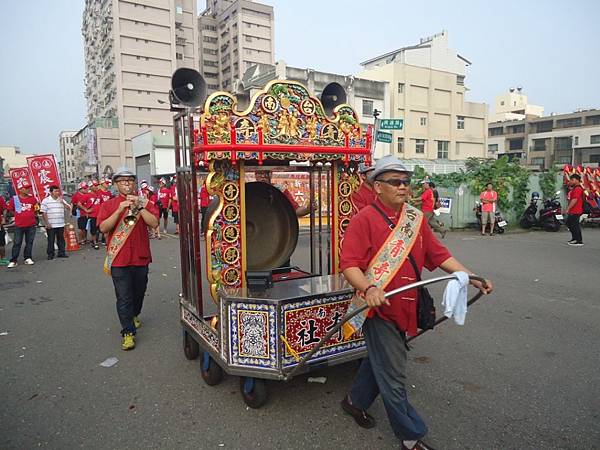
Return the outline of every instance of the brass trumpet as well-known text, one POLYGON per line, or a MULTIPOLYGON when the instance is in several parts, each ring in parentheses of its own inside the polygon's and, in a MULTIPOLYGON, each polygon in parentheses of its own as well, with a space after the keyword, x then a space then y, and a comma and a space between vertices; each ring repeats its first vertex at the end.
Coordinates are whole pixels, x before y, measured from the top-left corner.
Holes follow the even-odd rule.
POLYGON ((123 218, 124 222, 127 226, 131 226, 135 224, 136 220, 137 217, 141 209, 139 205, 141 203, 141 199, 142 198, 138 197, 138 203, 134 204, 132 204, 129 208, 129 213, 123 218))

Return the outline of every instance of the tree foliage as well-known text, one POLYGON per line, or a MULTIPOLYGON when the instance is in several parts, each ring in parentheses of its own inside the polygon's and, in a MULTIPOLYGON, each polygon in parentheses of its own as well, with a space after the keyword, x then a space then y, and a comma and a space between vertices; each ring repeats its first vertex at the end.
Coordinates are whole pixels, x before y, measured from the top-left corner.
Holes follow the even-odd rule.
MULTIPOLYGON (((512 208, 518 218, 525 209, 528 192, 529 171, 517 162, 510 162, 505 156, 498 159, 468 158, 466 162, 466 170, 447 174, 436 174, 428 175, 424 169, 419 166, 415 167, 414 176, 416 183, 427 176, 439 187, 457 187, 463 184, 467 185, 471 191, 476 194, 485 190, 487 183, 491 182, 498 195, 498 204, 502 210, 507 211, 512 208), (512 200, 510 195, 512 189, 512 200)), ((415 186, 417 191, 419 186, 415 186)))
POLYGON ((552 167, 546 172, 540 174, 539 181, 542 192, 544 198, 552 198, 557 190, 557 182, 558 168, 552 167))

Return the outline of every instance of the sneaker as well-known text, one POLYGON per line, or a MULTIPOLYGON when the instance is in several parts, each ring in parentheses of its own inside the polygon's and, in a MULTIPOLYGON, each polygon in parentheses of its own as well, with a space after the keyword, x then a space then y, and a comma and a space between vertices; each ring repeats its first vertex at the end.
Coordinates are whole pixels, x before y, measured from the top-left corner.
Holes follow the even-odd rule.
POLYGON ((138 317, 139 316, 134 316, 133 320, 135 328, 138 329, 142 326, 142 322, 141 321, 138 317))
POLYGON ((63 255, 59 255, 56 257, 61 258, 69 258, 69 256, 65 254, 63 255))
POLYGON ((122 345, 122 349, 126 351, 130 350, 135 348, 135 335, 131 333, 126 333, 123 337, 122 345))
POLYGON ((582 247, 584 244, 581 242, 569 242, 568 244, 569 246, 582 247))
POLYGON ((375 427, 375 419, 363 410, 356 407, 351 404, 348 395, 341 401, 341 406, 344 411, 345 412, 353 417, 355 421, 360 427, 368 429, 375 427))
POLYGON ((16 262, 12 262, 12 261, 8 263, 7 268, 13 268, 18 265, 17 264, 16 262))
POLYGON ((94 245, 93 243, 93 248, 97 250, 99 249, 99 246, 96 242, 94 245))
POLYGON ((47 259, 49 260, 53 260, 54 258, 54 256, 52 255, 48 255, 47 259))
POLYGON ((30 258, 26 258, 28 259, 25 259, 24 263, 27 265, 33 265, 34 263, 34 261, 30 258))
POLYGON ((420 440, 417 440, 414 446, 410 448, 406 447, 406 446, 403 441, 401 448, 403 450, 433 450, 435 449, 424 442, 420 440))
POLYGON ((567 241, 567 244, 573 244, 578 242, 574 239, 573 239, 569 241, 567 241))

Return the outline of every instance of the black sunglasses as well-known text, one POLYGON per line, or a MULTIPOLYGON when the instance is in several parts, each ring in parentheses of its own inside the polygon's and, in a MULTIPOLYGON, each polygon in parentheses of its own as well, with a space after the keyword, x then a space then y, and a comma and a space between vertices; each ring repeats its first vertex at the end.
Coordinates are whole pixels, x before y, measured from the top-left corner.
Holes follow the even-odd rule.
POLYGON ((407 187, 411 184, 411 180, 409 179, 396 179, 392 178, 387 180, 382 179, 374 180, 379 182, 388 184, 395 187, 398 187, 402 185, 407 187))

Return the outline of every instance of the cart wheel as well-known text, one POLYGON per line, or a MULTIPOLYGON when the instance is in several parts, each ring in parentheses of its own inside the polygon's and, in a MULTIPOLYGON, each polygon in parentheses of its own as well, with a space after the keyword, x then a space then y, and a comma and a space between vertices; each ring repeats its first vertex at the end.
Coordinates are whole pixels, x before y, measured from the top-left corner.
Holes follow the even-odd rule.
POLYGON ((223 377, 223 372, 221 368, 210 356, 208 352, 204 352, 202 360, 201 371, 201 375, 204 380, 209 386, 213 386, 218 384, 222 381, 223 377))
POLYGON ((191 336, 187 331, 183 331, 183 345, 185 357, 189 360, 193 360, 198 358, 200 350, 199 345, 191 336))
POLYGON ((248 377, 247 378, 241 377, 240 380, 240 388, 244 401, 249 408, 257 409, 263 406, 268 401, 268 393, 265 380, 248 377))

